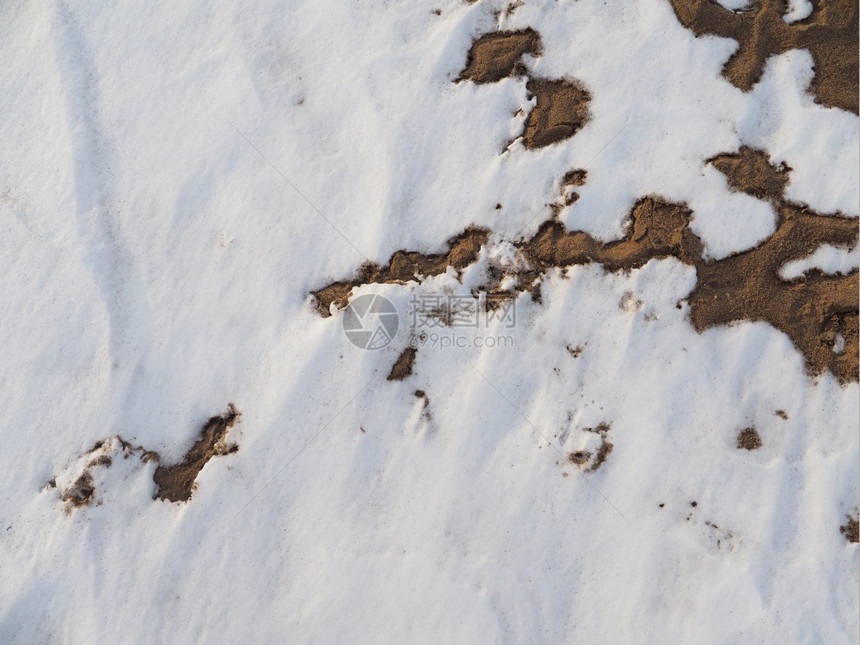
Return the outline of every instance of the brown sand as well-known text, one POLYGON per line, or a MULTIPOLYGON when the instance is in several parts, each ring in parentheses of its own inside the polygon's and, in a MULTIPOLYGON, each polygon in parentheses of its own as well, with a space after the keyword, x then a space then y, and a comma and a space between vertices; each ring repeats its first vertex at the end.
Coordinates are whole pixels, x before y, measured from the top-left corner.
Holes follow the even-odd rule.
POLYGON ((848 542, 852 543, 856 543, 860 542, 860 523, 858 523, 858 519, 847 516, 847 520, 846 524, 840 527, 840 531, 848 542))
POLYGON ((815 270, 798 279, 786 281, 778 276, 780 267, 788 261, 805 257, 825 243, 845 247, 855 244, 858 234, 858 221, 837 215, 820 215, 803 206, 789 202, 782 195, 791 169, 771 165, 764 151, 742 148, 737 155, 719 155, 710 161, 726 175, 730 187, 761 198, 769 198, 777 211, 777 230, 771 237, 755 248, 720 261, 697 266, 699 281, 690 298, 691 321, 697 330, 741 320, 764 320, 787 334, 805 358, 809 371, 816 375, 829 368, 841 382, 858 381, 858 274, 855 270, 846 275, 827 275, 815 270), (844 350, 837 352, 836 342, 839 335, 844 340, 844 350))
POLYGON ((565 173, 562 179, 561 184, 563 188, 569 186, 584 186, 587 180, 587 170, 583 169, 575 169, 565 173))
POLYGON ((588 463, 591 457, 592 452, 588 451, 576 451, 569 454, 568 459, 571 463, 581 467, 588 463))
POLYGON ((567 348, 568 353, 574 358, 578 358, 583 352, 583 348, 580 344, 575 347, 568 345, 567 348))
POLYGON ((735 39, 740 44, 723 68, 724 77, 741 90, 748 91, 760 80, 765 62, 770 57, 794 49, 808 48, 814 61, 815 77, 809 88, 819 104, 858 113, 858 0, 818 0, 811 15, 805 19, 788 25, 782 18, 786 6, 784 0, 755 0, 748 10, 733 12, 710 0, 670 0, 680 22, 697 36, 712 35, 735 39))
POLYGON ((395 362, 387 378, 390 381, 399 381, 403 380, 412 374, 413 367, 417 354, 417 348, 410 347, 403 350, 395 362))
MULTIPOLYGON (((693 214, 684 204, 670 203, 657 196, 645 197, 635 204, 630 214, 626 234, 621 240, 603 243, 580 231, 567 232, 561 223, 553 219, 545 222, 534 236, 518 245, 533 269, 518 273, 515 288, 502 294, 489 285, 486 290, 497 296, 529 291, 539 303, 539 279, 551 268, 600 262, 608 272, 638 268, 653 258, 675 257, 697 269, 698 282, 689 298, 691 323, 697 331, 741 321, 765 321, 786 334, 805 358, 807 369, 813 376, 829 370, 843 383, 858 380, 858 276, 857 269, 846 275, 827 275, 814 270, 790 282, 779 278, 779 268, 788 261, 805 257, 824 244, 847 247, 857 242, 859 221, 837 215, 821 215, 782 197, 789 169, 772 167, 764 152, 746 148, 737 153, 718 155, 711 162, 727 175, 730 187, 770 199, 777 213, 777 230, 771 237, 753 249, 716 261, 704 261, 702 241, 688 228, 693 214), (844 347, 839 351, 840 337, 844 347)), ((372 282, 397 280, 416 275, 416 268, 427 262, 436 274, 448 266, 447 256, 426 256, 398 251, 388 268, 371 271, 372 282), (395 258, 410 258, 402 272, 394 271, 395 258)), ((475 260, 489 233, 470 229, 454 240, 466 247, 458 267, 475 260)), ((336 283, 315 293, 321 314, 328 315, 329 293, 338 288, 344 306, 352 287, 369 282, 359 280, 348 283, 336 283)), ((497 284, 505 274, 496 275, 497 284)))
POLYGON ((597 434, 601 437, 601 442, 593 459, 591 451, 583 450, 572 452, 568 455, 568 461, 573 464, 583 469, 587 472, 592 472, 597 470, 603 466, 615 446, 607 440, 607 436, 611 428, 609 424, 605 423, 601 423, 596 428, 583 428, 583 432, 589 432, 597 434))
POLYGON ((597 470, 603 466, 614 447, 614 445, 603 438, 593 462, 586 471, 592 472, 597 470))
POLYGON ((521 31, 488 33, 475 40, 467 56, 467 64, 457 80, 470 80, 478 84, 492 83, 515 74, 525 72, 520 62, 523 55, 527 53, 539 56, 541 48, 540 34, 531 29, 526 29, 521 31))
POLYGON ((615 446, 607 440, 607 436, 611 428, 608 423, 600 423, 596 428, 584 428, 585 431, 598 434, 601 438, 601 442, 593 461, 587 469, 588 473, 598 470, 606 461, 615 446))
POLYGON ((809 371, 816 375, 828 369, 842 382, 858 380, 858 275, 856 270, 844 276, 828 275, 813 271, 796 280, 784 281, 778 275, 781 266, 791 260, 805 257, 823 244, 849 246, 857 240, 858 220, 834 215, 819 215, 805 207, 782 200, 781 193, 787 181, 788 169, 771 167, 764 152, 745 149, 736 155, 719 155, 713 164, 728 175, 730 186, 761 196, 772 196, 777 205, 778 221, 774 235, 754 249, 717 261, 703 261, 701 241, 688 229, 691 213, 684 205, 668 203, 654 196, 639 201, 631 213, 627 234, 622 240, 603 244, 583 232, 568 232, 556 221, 546 222, 532 239, 521 246, 534 264, 546 269, 598 261, 609 271, 636 268, 653 258, 672 256, 697 267, 698 283, 690 297, 691 321, 697 331, 742 320, 763 320, 786 333, 805 358, 809 371), (838 335, 844 340, 844 351, 835 352, 838 335))
POLYGON ((102 466, 106 467, 110 467, 112 464, 112 460, 110 456, 106 455, 102 455, 90 461, 87 465, 87 468, 102 466))
POLYGON ((414 395, 417 398, 423 399, 423 408, 429 408, 429 398, 424 390, 415 390, 414 395))
POLYGON ((95 488, 92 476, 89 471, 84 471, 72 485, 64 491, 62 499, 77 509, 88 505, 93 501, 95 493, 95 488))
POLYGON ((171 466, 159 466, 152 477, 158 488, 155 498, 174 502, 183 502, 189 500, 193 493, 195 479, 204 466, 212 457, 235 453, 238 449, 238 444, 226 444, 226 436, 230 428, 234 425, 240 414, 231 403, 226 414, 222 416, 214 416, 209 419, 201 430, 200 438, 187 452, 182 462, 171 466))
MULTIPOLYGON (((689 298, 691 323, 697 331, 741 321, 765 321, 786 334, 804 357, 809 374, 816 375, 829 369, 841 382, 858 381, 858 270, 845 275, 827 275, 815 270, 789 282, 778 277, 784 263, 807 256, 825 243, 845 247, 857 243, 858 221, 835 214, 825 216, 783 198, 791 168, 771 165, 766 152, 744 146, 737 152, 721 154, 707 160, 726 176, 730 188, 771 202, 777 215, 777 231, 757 247, 717 261, 705 261, 702 241, 688 228, 693 214, 684 204, 670 203, 658 196, 643 197, 633 206, 624 238, 605 244, 580 231, 568 232, 556 218, 562 206, 553 204, 553 217, 542 225, 534 237, 518 244, 532 268, 514 273, 515 287, 501 292, 499 285, 507 273, 489 268, 486 291, 497 299, 529 291, 536 302, 541 302, 540 281, 548 269, 597 262, 609 271, 635 269, 652 259, 673 256, 697 269, 697 284, 689 298)), ((820 0, 809 19, 789 25, 781 19, 786 7, 782 0, 756 0, 748 11, 732 12, 708 0, 670 0, 680 21, 698 36, 706 33, 737 39, 740 47, 724 67, 724 76, 746 92, 759 80, 766 58, 795 48, 809 47, 816 64, 816 77, 811 87, 820 103, 858 112, 858 0, 820 0)), ((330 304, 345 308, 354 286, 384 282, 402 282, 442 273, 450 266, 460 269, 476 260, 490 233, 484 229, 469 229, 449 242, 449 254, 427 255, 399 250, 385 268, 371 263, 362 267, 356 280, 335 283, 314 292, 321 315, 330 316, 330 304)), ((528 79, 526 88, 536 96, 536 105, 527 118, 522 138, 526 148, 539 148, 570 137, 588 121, 589 92, 575 82, 528 79)), ((535 31, 489 33, 474 41, 460 80, 488 83, 522 71, 519 61, 525 52, 539 53, 540 37, 535 31)), ((561 183, 563 192, 586 182, 585 170, 567 172, 561 183)), ((563 196, 568 204, 576 200, 576 192, 563 196)))
POLYGON ((743 146, 738 153, 731 153, 721 154, 706 160, 726 176, 730 188, 738 192, 743 192, 761 199, 777 199, 781 198, 789 179, 790 168, 783 164, 778 167, 772 166, 769 162, 766 152, 743 146))
POLYGON ((614 271, 640 267, 653 258, 676 256, 691 264, 701 257, 702 245, 698 238, 687 228, 692 216, 691 210, 682 205, 669 203, 657 197, 646 197, 638 202, 631 212, 627 233, 621 240, 605 244, 580 231, 567 232, 562 224, 554 220, 546 221, 530 240, 519 245, 531 263, 543 272, 553 267, 561 267, 596 262, 604 265, 607 270, 614 271))
POLYGON ((530 79, 526 87, 536 98, 536 103, 527 118, 522 136, 524 146, 529 149, 544 147, 571 137, 589 121, 588 105, 591 99, 589 92, 580 84, 573 82, 530 79))
MULTIPOLYGON (((523 145, 529 149, 540 148, 572 137, 589 119, 588 105, 591 99, 589 92, 577 81, 543 79, 529 77, 525 88, 536 98, 536 104, 527 117, 522 135, 523 145)), ((495 32, 486 34, 475 40, 467 56, 466 66, 457 80, 470 80, 479 84, 495 82, 513 75, 528 76, 528 71, 520 61, 524 53, 540 54, 540 35, 531 29, 517 32, 495 32)))
MULTIPOLYGON (((171 466, 158 466, 152 478, 158 487, 155 499, 166 499, 173 502, 187 501, 191 496, 194 489, 194 481, 197 475, 210 458, 235 452, 239 449, 236 444, 227 445, 225 441, 226 434, 240 414, 231 403, 227 414, 210 418, 202 429, 200 438, 186 454, 182 463, 171 466)), ((95 498, 95 485, 90 469, 97 467, 111 467, 113 460, 108 454, 102 454, 88 462, 85 470, 72 485, 63 492, 62 499, 72 507, 79 508, 89 505, 95 498)), ((143 463, 161 460, 158 453, 133 444, 118 435, 114 438, 120 443, 124 459, 137 455, 143 463)), ((103 448, 107 440, 100 440, 84 454, 91 454, 103 448)), ((49 485, 56 487, 56 480, 52 479, 49 485)))
POLYGON ((334 304, 339 310, 346 307, 353 288, 361 285, 385 283, 401 284, 411 280, 421 281, 427 277, 443 274, 449 267, 460 270, 476 261, 481 248, 489 238, 489 230, 478 228, 468 228, 461 234, 448 241, 449 252, 440 254, 424 254, 402 250, 394 253, 385 267, 370 263, 363 265, 356 278, 350 281, 333 283, 317 291, 311 292, 317 302, 317 309, 324 318, 330 316, 330 305, 334 304))
POLYGON ((763 320, 785 333, 804 356, 809 370, 814 375, 830 369, 841 382, 858 381, 858 274, 856 270, 845 276, 824 274, 814 271, 796 280, 784 281, 778 275, 779 267, 787 261, 804 257, 824 243, 846 246, 857 240, 857 220, 815 214, 805 208, 783 203, 779 208, 777 232, 756 248, 719 261, 698 265, 698 284, 689 299, 691 321, 697 331, 742 320, 763 320), (835 350, 838 333, 845 341, 845 349, 838 354, 835 350))
MULTIPOLYGON (((109 454, 102 454, 91 459, 78 479, 63 492, 62 499, 69 504, 69 508, 79 508, 90 505, 94 501, 96 489, 91 469, 101 467, 110 468, 114 462, 109 454)), ((124 459, 128 459, 133 454, 139 454, 141 460, 145 463, 151 460, 159 460, 159 455, 155 452, 146 450, 140 446, 134 446, 117 434, 114 438, 120 443, 124 459)), ((82 454, 89 455, 103 449, 109 439, 96 441, 92 448, 82 454)), ((56 487, 56 478, 52 478, 48 484, 52 487, 56 487)))
POLYGON ((737 449, 744 449, 750 451, 758 449, 762 446, 762 442, 758 433, 753 427, 743 429, 738 435, 737 440, 737 449))

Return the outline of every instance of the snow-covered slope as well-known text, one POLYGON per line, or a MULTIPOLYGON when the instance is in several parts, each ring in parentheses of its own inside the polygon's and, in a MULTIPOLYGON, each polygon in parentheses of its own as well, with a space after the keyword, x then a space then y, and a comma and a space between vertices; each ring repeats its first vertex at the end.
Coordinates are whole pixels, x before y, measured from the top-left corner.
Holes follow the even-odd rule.
POLYGON ((593 264, 548 272, 539 304, 523 293, 515 302, 516 319, 477 329, 434 328, 435 340, 420 347, 411 377, 399 382, 385 378, 410 339, 405 315, 415 294, 466 294, 481 286, 485 264, 548 220, 560 177, 573 168, 588 169, 578 200, 559 215, 565 225, 607 240, 619 238, 635 200, 653 194, 688 204, 709 259, 752 248, 775 231, 773 205, 731 189, 707 159, 748 144, 792 168, 786 196, 817 211, 858 216, 858 117, 816 104, 806 90, 814 74, 810 53, 799 49, 771 58, 753 92, 743 93, 719 75, 735 41, 692 36, 664 0, 529 1, 509 14, 500 2, 298 0, 291 2, 6 3, 0 10, 0 270, 5 308, 1 318, 0 641, 21 643, 158 642, 852 643, 858 637, 858 550, 839 531, 858 506, 858 384, 809 374, 788 337, 761 321, 694 332, 684 301, 696 283, 696 269, 669 257, 614 275, 593 264), (361 286, 355 293, 382 294, 404 315, 393 343, 378 351, 361 351, 343 334, 340 315, 320 317, 309 292, 352 275, 366 259, 383 264, 400 248, 435 254, 470 224, 493 231, 478 263, 416 283, 361 286), (455 83, 474 38, 491 30, 539 30, 544 53, 525 62, 538 77, 578 79, 591 92, 590 121, 572 139, 535 151, 516 141, 531 103, 521 78, 491 84, 455 83), (79 509, 60 499, 85 466, 93 443, 117 435, 176 464, 196 440, 202 424, 230 403, 243 413, 230 435, 240 451, 209 461, 188 504, 153 501, 155 463, 110 442, 111 465, 93 468, 94 499, 79 509), (613 444, 604 464, 595 470, 577 468, 568 454, 598 451, 602 441, 613 444), (761 435, 761 449, 738 450, 737 433, 751 426, 761 435))

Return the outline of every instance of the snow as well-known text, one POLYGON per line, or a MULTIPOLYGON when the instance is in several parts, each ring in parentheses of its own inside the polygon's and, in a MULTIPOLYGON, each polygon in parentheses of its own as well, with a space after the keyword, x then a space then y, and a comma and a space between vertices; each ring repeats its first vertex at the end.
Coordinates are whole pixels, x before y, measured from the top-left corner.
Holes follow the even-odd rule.
POLYGON ((827 245, 823 245, 814 252, 805 258, 788 262, 780 268, 780 277, 786 280, 798 278, 812 269, 817 269, 826 274, 847 274, 858 267, 857 248, 848 249, 827 245))
POLYGON ((814 8, 811 0, 788 0, 788 9, 782 19, 789 24, 808 18, 812 13, 814 8))
MULTIPOLYGON (((812 14, 813 6, 811 0, 786 0, 786 9, 782 19, 789 24, 808 18, 812 14)), ((718 4, 733 11, 737 11, 749 9, 752 4, 750 0, 716 0, 718 4)))
POLYGON ((792 170, 785 195, 788 199, 807 204, 821 213, 839 212, 848 217, 857 217, 860 210, 860 197, 853 171, 860 163, 860 152, 856 143, 860 135, 857 117, 845 111, 817 106, 805 91, 813 77, 813 59, 806 50, 792 50, 783 55, 770 58, 766 64, 763 78, 751 93, 760 97, 759 103, 751 106, 739 123, 740 136, 749 145, 769 150, 771 164, 786 163, 792 170))
MULTIPOLYGON (((663 1, 528 2, 509 18, 493 16, 505 3, 296 1, 261 2, 7 4, 0 25, 3 59, 0 134, 0 258, 6 314, 0 320, 4 436, 0 539, 0 640, 7 642, 743 642, 852 643, 859 633, 857 551, 838 531, 858 505, 858 384, 841 385, 829 374, 810 379, 788 337, 761 322, 694 332, 684 300, 695 284, 695 269, 668 258, 619 275, 588 265, 549 273, 538 305, 525 293, 516 302, 516 326, 456 331, 467 347, 420 347, 413 376, 400 383, 384 379, 408 341, 406 326, 383 351, 359 351, 342 334, 340 316, 322 319, 308 291, 351 276, 365 258, 384 263, 397 249, 443 252, 446 240, 472 223, 493 229, 492 241, 459 283, 453 271, 418 284, 363 286, 357 293, 380 293, 406 313, 412 294, 470 293, 488 260, 517 262, 511 243, 538 230, 566 170, 589 170, 578 201, 560 214, 566 226, 615 240, 634 201, 649 193, 688 203, 710 258, 750 248, 774 231, 770 205, 729 191, 723 176, 703 160, 747 144, 792 167, 788 197, 820 211, 858 216, 858 121, 855 115, 817 106, 805 92, 813 73, 809 53, 794 50, 770 60, 755 91, 745 95, 719 76, 735 42, 691 35, 663 1), (579 78, 592 93, 591 121, 568 142, 531 152, 516 142, 528 103, 523 81, 454 84, 474 35, 528 26, 541 32, 544 54, 528 63, 543 78, 579 78), (154 463, 119 457, 96 478, 96 504, 67 513, 58 489, 75 478, 94 442, 116 435, 179 462, 206 419, 231 403, 241 411, 237 454, 215 458, 201 472, 188 505, 152 501, 154 463), (567 452, 596 446, 592 427, 607 422, 614 449, 601 469, 584 473, 566 462, 567 452), (736 433, 751 425, 762 435, 762 449, 737 451, 736 433), (513 346, 477 347, 476 337, 511 337, 513 346), (427 392, 429 415, 413 391, 427 392), (629 292, 643 304, 620 307, 629 292)), ((800 266, 841 272, 850 265, 825 248, 800 266)))
POLYGON ((750 0, 717 0, 718 4, 724 7, 733 11, 737 11, 747 9, 749 8, 751 4, 750 0))

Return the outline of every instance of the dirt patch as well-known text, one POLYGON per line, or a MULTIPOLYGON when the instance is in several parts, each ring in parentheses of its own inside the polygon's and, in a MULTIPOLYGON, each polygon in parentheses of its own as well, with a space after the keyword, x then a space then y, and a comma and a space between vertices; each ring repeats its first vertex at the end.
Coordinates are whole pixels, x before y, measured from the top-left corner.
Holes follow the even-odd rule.
MULTIPOLYGON (((227 445, 225 441, 226 433, 234 424, 239 414, 231 403, 227 415, 212 417, 204 426, 200 438, 186 454, 183 463, 171 466, 158 466, 154 472, 153 479, 158 488, 155 498, 173 501, 187 501, 191 496, 196 476, 211 457, 235 452, 239 448, 235 444, 227 445)), ((62 500, 68 503, 67 510, 89 506, 96 498, 96 485, 91 471, 95 468, 110 468, 121 453, 124 460, 136 455, 142 463, 161 461, 158 453, 132 443, 117 435, 97 442, 92 448, 82 454, 81 458, 97 453, 101 453, 87 461, 81 473, 62 493, 62 500)), ((47 484, 51 488, 57 488, 56 477, 47 484)))
POLYGON ((521 31, 488 33, 475 40, 467 56, 466 64, 457 81, 470 80, 476 83, 492 83, 511 76, 529 76, 525 87, 536 100, 536 104, 527 117, 521 137, 526 148, 533 149, 544 147, 571 137, 589 120, 588 108, 591 98, 590 93, 576 80, 546 79, 531 77, 521 59, 525 53, 539 55, 541 50, 540 34, 531 29, 521 31))
POLYGON ((527 117, 522 137, 524 146, 529 149, 541 148, 571 137, 589 121, 588 105, 591 99, 589 92, 579 83, 570 81, 555 81, 536 79, 530 79, 525 87, 536 97, 536 104, 527 117))
POLYGON ((782 419, 783 420, 788 420, 789 418, 788 414, 785 411, 780 409, 775 411, 775 415, 782 419))
POLYGON ((568 462, 587 472, 592 472, 597 470, 603 466, 614 447, 612 443, 608 441, 607 436, 611 428, 608 423, 602 423, 594 428, 583 428, 583 432, 593 433, 599 435, 600 439, 600 443, 594 453, 590 450, 580 449, 568 454, 568 462))
POLYGON ((106 455, 101 455, 88 463, 87 468, 101 466, 110 467, 112 464, 112 460, 110 456, 106 455))
POLYGON ((596 454, 587 471, 592 472, 598 470, 606 462, 615 445, 607 440, 607 436, 611 428, 607 423, 601 423, 595 428, 585 428, 585 431, 595 433, 601 436, 601 441, 596 454))
POLYGON ((587 171, 583 169, 576 169, 567 172, 562 178, 561 183, 561 204, 551 204, 553 215, 557 217, 563 209, 563 207, 568 206, 574 203, 579 199, 579 195, 575 189, 585 184, 587 179, 587 171))
MULTIPOLYGON (((777 230, 771 237, 753 249, 720 260, 707 262, 703 258, 703 244, 689 228, 692 213, 685 205, 666 202, 658 197, 645 197, 632 208, 624 239, 604 244, 581 231, 567 232, 561 223, 554 220, 545 222, 534 237, 519 246, 532 262, 544 272, 551 268, 598 262, 610 271, 638 268, 651 259, 672 256, 697 268, 697 285, 689 297, 691 323, 697 331, 741 321, 765 321, 786 334, 804 357, 808 371, 815 376, 829 369, 842 383, 858 380, 858 273, 856 269, 846 275, 828 275, 814 270, 788 282, 779 278, 779 268, 788 261, 808 256, 824 243, 849 248, 858 238, 858 220, 836 215, 821 215, 774 194, 775 186, 785 187, 785 181, 773 179, 787 173, 788 169, 771 167, 764 152, 748 150, 735 156, 735 162, 716 163, 717 169, 728 168, 733 184, 759 190, 772 197, 777 213, 777 230)), ((720 155, 725 162, 733 155, 720 155)))
POLYGON ((571 186, 584 186, 587 180, 587 170, 583 169, 575 169, 567 172, 563 177, 561 183, 562 187, 571 186))
POLYGON ((133 455, 137 455, 143 463, 147 463, 151 461, 160 461, 160 456, 158 452, 149 450, 140 445, 135 446, 130 442, 124 439, 117 434, 115 438, 120 442, 123 454, 123 458, 126 459, 133 455))
POLYGON ((508 4, 503 13, 504 17, 508 18, 512 17, 516 10, 524 5, 524 0, 514 0, 508 4))
POLYGON ((847 541, 851 543, 856 543, 860 542, 860 526, 858 526, 858 519, 846 515, 846 524, 840 527, 840 531, 847 541))
POLYGON ((574 358, 578 358, 582 354, 583 350, 582 345, 578 345, 574 347, 569 344, 566 348, 569 354, 574 358))
POLYGON ((392 367, 387 379, 390 381, 399 381, 403 380, 412 374, 412 370, 417 354, 417 349, 413 347, 408 347, 400 354, 392 367))
POLYGON ((804 207, 782 202, 778 207, 777 230, 770 238, 754 249, 711 263, 697 263, 698 283, 689 298, 691 322, 697 331, 741 321, 765 321, 786 334, 803 355, 810 374, 817 375, 829 369, 841 382, 858 381, 858 274, 856 269, 847 275, 827 275, 815 270, 795 280, 785 281, 779 277, 779 268, 788 261, 805 257, 824 244, 851 246, 857 238, 857 220, 816 214, 804 207), (837 345, 839 335, 845 340, 842 352, 837 345))
POLYGON ((516 74, 525 74, 525 69, 520 62, 523 54, 539 55, 541 50, 541 39, 537 32, 530 28, 519 31, 497 32, 485 34, 474 41, 467 55, 466 65, 457 80, 470 80, 478 84, 492 83, 516 74))
POLYGON ((724 153, 707 160, 726 176, 730 188, 738 192, 743 192, 761 199, 777 199, 781 197, 787 185, 791 168, 783 164, 778 167, 771 165, 768 155, 765 151, 754 149, 747 146, 742 146, 738 153, 724 153))
POLYGON ((66 489, 63 493, 62 499, 72 507, 79 508, 87 506, 93 501, 95 494, 95 485, 90 471, 84 471, 76 480, 73 484, 66 489))
POLYGON ((418 389, 413 393, 416 398, 422 400, 422 406, 421 419, 428 423, 432 423, 432 415, 430 409, 430 403, 429 398, 425 391, 418 389))
POLYGON ((858 113, 858 0, 819 0, 813 3, 813 12, 808 18, 791 24, 786 23, 782 17, 786 10, 785 0, 755 0, 747 10, 731 11, 710 0, 670 0, 679 21, 697 36, 710 35, 735 39, 739 46, 723 67, 723 76, 742 91, 750 91, 761 78, 764 65, 769 57, 794 49, 809 49, 814 62, 815 77, 809 89, 819 104, 858 113))
POLYGON ((234 453, 239 449, 237 444, 227 444, 226 439, 227 433, 234 425, 240 414, 231 403, 225 415, 211 417, 202 428, 200 438, 187 452, 181 463, 169 466, 159 466, 152 477, 158 488, 155 498, 175 502, 183 502, 189 500, 193 492, 196 477, 208 461, 213 457, 234 453))
MULTIPOLYGON (((747 148, 739 152, 719 155, 710 161, 729 177, 729 186, 770 200, 777 215, 776 232, 757 247, 719 260, 705 260, 703 243, 689 228, 693 214, 685 204, 671 203, 658 196, 645 196, 632 207, 622 239, 604 243, 581 231, 569 231, 554 217, 543 223, 532 238, 515 244, 528 265, 517 269, 488 270, 488 282, 482 288, 495 306, 526 291, 540 304, 540 282, 549 269, 595 263, 612 272, 639 268, 652 259, 672 257, 696 268, 698 282, 688 298, 691 324, 698 331, 743 321, 764 321, 786 334, 804 358, 807 371, 814 376, 829 370, 843 383, 858 380, 858 270, 842 275, 828 275, 814 269, 793 280, 780 279, 779 270, 788 261, 806 257, 825 243, 850 249, 858 239, 858 219, 818 214, 805 206, 785 200, 783 193, 790 169, 771 165, 765 152, 747 148), (498 286, 507 278, 516 278, 511 287, 503 290, 498 286)), ((475 261, 490 232, 483 229, 469 229, 452 241, 450 254, 429 256, 401 251, 393 256, 388 267, 364 268, 359 279, 346 283, 336 283, 315 293, 322 316, 328 316, 330 303, 345 307, 352 287, 373 282, 399 282, 439 274, 450 266, 460 269, 475 261)))
MULTIPOLYGON (((133 445, 117 435, 95 442, 93 447, 80 455, 79 464, 86 458, 86 463, 72 483, 67 486, 62 493, 62 500, 67 503, 66 511, 87 506, 96 501, 97 486, 93 473, 96 468, 109 468, 114 464, 114 459, 121 453, 126 460, 136 453, 144 463, 152 459, 158 460, 158 454, 133 445)), ((53 477, 48 483, 49 488, 57 488, 57 478, 53 477)))
POLYGON ((698 332, 712 326, 743 320, 764 320, 787 334, 805 358, 808 370, 814 375, 829 369, 841 382, 858 381, 858 274, 856 269, 845 275, 826 275, 814 269, 798 279, 786 281, 779 278, 779 268, 788 261, 805 257, 824 244, 846 247, 854 246, 858 235, 858 220, 835 215, 821 215, 804 206, 787 201, 782 194, 791 168, 771 166, 766 152, 744 147, 736 154, 717 155, 710 161, 727 176, 731 188, 773 201, 777 214, 777 230, 770 238, 755 248, 720 261, 697 266, 699 282, 690 297, 691 321, 698 332))
POLYGON ((592 452, 588 451, 580 450, 579 451, 571 452, 568 457, 569 461, 574 464, 581 467, 588 463, 591 457, 592 452))
POLYGON ((687 227, 693 214, 685 205, 669 203, 658 197, 647 197, 638 201, 631 211, 625 236, 621 240, 604 243, 581 231, 567 232, 560 222, 553 220, 546 221, 531 239, 518 245, 531 262, 543 272, 554 267, 563 267, 579 264, 600 263, 609 271, 637 268, 654 258, 675 256, 692 265, 701 258, 703 248, 701 242, 687 227))
POLYGON ((311 292, 317 303, 317 309, 324 318, 331 315, 330 308, 333 303, 340 310, 347 306, 353 288, 361 285, 387 283, 403 284, 411 280, 421 282, 427 277, 443 274, 450 267, 459 271, 477 260, 481 247, 488 241, 489 233, 487 229, 471 227, 448 241, 448 253, 432 254, 423 254, 418 252, 401 250, 392 255, 387 266, 382 267, 373 263, 367 263, 361 267, 357 275, 353 280, 333 283, 317 291, 311 292))
POLYGON ((105 444, 106 440, 100 440, 95 442, 94 446, 89 450, 84 453, 85 454, 91 454, 101 449, 105 444))
POLYGON ((610 453, 612 452, 614 445, 604 439, 600 445, 593 462, 587 470, 590 472, 598 470, 606 461, 610 453))
POLYGON ((744 449, 750 451, 759 449, 762 445, 761 439, 757 431, 754 428, 750 427, 740 431, 737 438, 737 449, 744 449))

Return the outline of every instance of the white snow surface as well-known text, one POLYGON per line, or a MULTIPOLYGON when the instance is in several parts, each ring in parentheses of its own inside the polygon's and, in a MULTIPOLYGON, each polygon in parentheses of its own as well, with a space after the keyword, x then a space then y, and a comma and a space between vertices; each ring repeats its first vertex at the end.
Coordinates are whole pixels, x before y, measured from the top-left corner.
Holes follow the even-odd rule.
POLYGON ((696 283, 695 270, 671 258, 613 275, 594 265, 549 272, 538 305, 526 293, 516 301, 516 325, 434 330, 436 341, 419 348, 413 376, 399 383, 385 378, 409 339, 405 315, 393 343, 379 351, 361 351, 344 338, 340 314, 323 319, 308 292, 352 275, 365 259, 383 263, 398 249, 438 252, 469 224, 492 228, 492 241, 475 266, 416 284, 364 286, 356 292, 382 294, 404 314, 413 294, 465 294, 480 286, 487 262, 517 262, 511 244, 545 222, 565 171, 586 167, 589 177, 561 221, 609 241, 622 235, 629 208, 647 194, 689 204, 710 258, 749 249, 774 231, 770 205, 730 191, 723 176, 704 160, 749 144, 792 168, 787 196, 822 212, 858 215, 858 117, 816 105, 806 91, 814 71, 808 51, 792 51, 769 60, 762 81, 746 95, 720 77, 735 41, 692 37, 664 0, 529 1, 505 18, 505 2, 322 0, 105 4, 60 1, 4 4, 0 12, 0 221, 5 312, 0 319, 3 491, 0 501, 0 641, 22 643, 150 642, 467 643, 854 643, 858 637, 858 550, 838 530, 858 505, 858 384, 808 376, 788 337, 762 322, 694 332, 684 300, 696 283), (537 77, 578 79, 592 92, 591 121, 571 139, 534 152, 515 142, 529 106, 522 78, 486 85, 455 83, 473 38, 488 31, 532 27, 541 33, 544 54, 527 62, 537 77), (155 463, 123 458, 115 440, 112 467, 95 469, 96 503, 69 511, 59 491, 78 475, 94 442, 118 435, 179 462, 208 417, 224 412, 231 401, 243 414, 230 435, 241 450, 208 462, 187 505, 152 500, 155 463), (596 449, 601 421, 614 448, 599 471, 583 472, 566 460, 570 451, 596 449), (737 434, 755 426, 764 445, 754 452, 736 449, 737 434))
POLYGON ((815 268, 825 274, 847 274, 858 267, 857 247, 850 249, 825 244, 808 256, 785 263, 780 269, 780 277, 786 280, 798 278, 815 268))
POLYGON ((793 23, 808 18, 812 13, 814 8, 811 0, 787 0, 788 7, 786 12, 783 16, 783 20, 788 23, 793 23))
POLYGON ((722 6, 733 11, 737 11, 747 9, 752 5, 751 0, 717 0, 717 3, 722 6))
MULTIPOLYGON (((782 19, 789 24, 808 18, 812 14, 813 6, 811 0, 786 0, 786 9, 782 19)), ((717 3, 726 8, 735 11, 749 9, 752 4, 751 0, 716 0, 717 3)))

